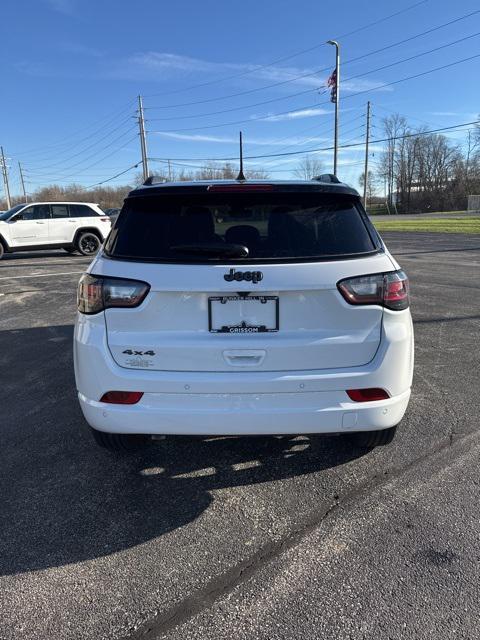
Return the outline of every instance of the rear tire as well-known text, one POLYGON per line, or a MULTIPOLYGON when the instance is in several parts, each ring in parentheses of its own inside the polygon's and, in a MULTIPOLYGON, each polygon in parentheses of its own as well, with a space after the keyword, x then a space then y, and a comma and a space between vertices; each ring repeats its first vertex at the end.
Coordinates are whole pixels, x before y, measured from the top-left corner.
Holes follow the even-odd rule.
POLYGON ((139 434, 125 434, 101 432, 95 429, 91 428, 92 435, 96 443, 101 447, 110 451, 118 453, 129 453, 138 451, 145 447, 150 439, 148 436, 139 434))
POLYGON ((345 434, 345 437, 349 443, 357 447, 372 449, 378 446, 384 446, 390 444, 394 438, 397 430, 397 426, 385 429, 373 431, 360 432, 345 434))
POLYGON ((5 251, 4 247, 2 242, 0 240, 0 261, 3 258, 5 251))
POLYGON ((80 233, 77 239, 75 249, 80 253, 85 256, 92 256, 96 254, 99 250, 101 245, 101 241, 95 233, 88 231, 80 233))

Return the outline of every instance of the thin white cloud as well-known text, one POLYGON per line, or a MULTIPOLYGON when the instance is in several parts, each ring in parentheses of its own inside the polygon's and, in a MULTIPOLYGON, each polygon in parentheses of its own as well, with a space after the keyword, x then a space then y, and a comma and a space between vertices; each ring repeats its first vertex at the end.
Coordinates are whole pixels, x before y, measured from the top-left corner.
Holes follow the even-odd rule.
MULTIPOLYGON (((294 136, 290 138, 258 138, 245 136, 244 139, 244 145, 271 146, 280 146, 285 147, 290 145, 317 144, 327 144, 331 139, 324 137, 303 137, 294 136)), ((188 134, 169 132, 155 132, 155 134, 165 138, 182 141, 208 143, 231 144, 238 145, 238 137, 230 136, 219 136, 196 134, 188 134)))
MULTIPOLYGON (((142 79, 161 82, 173 78, 193 77, 197 83, 199 75, 206 76, 210 79, 219 79, 231 76, 238 76, 243 79, 261 80, 270 83, 283 82, 314 89, 324 89, 328 74, 317 75, 314 68, 267 66, 263 67, 250 63, 238 63, 210 61, 174 53, 150 51, 136 53, 122 61, 111 70, 111 75, 118 78, 127 79, 142 79)), ((369 89, 373 90, 381 88, 381 81, 361 80, 345 80, 342 85, 344 91, 348 92, 369 89)), ((285 84, 285 89, 289 88, 289 84, 285 84)), ((393 90, 389 87, 381 90, 393 90)))
POLYGON ((168 138, 176 140, 185 141, 199 142, 218 143, 229 143, 227 144, 238 143, 238 138, 221 136, 202 135, 194 134, 185 134, 169 132, 163 132, 155 132, 155 135, 160 135, 161 137, 168 138))
POLYGON ((436 112, 431 112, 431 115, 435 117, 451 117, 458 118, 459 121, 476 120, 478 117, 478 113, 472 112, 448 111, 440 111, 436 112))
POLYGON ((262 120, 267 121, 275 122, 293 120, 307 118, 322 115, 330 114, 332 111, 320 108, 311 108, 309 109, 303 109, 282 114, 275 115, 275 114, 265 116, 262 120))
POLYGON ((126 79, 147 79, 151 81, 162 81, 174 78, 183 78, 190 77, 197 79, 199 75, 213 79, 219 79, 230 76, 237 76, 274 83, 293 80, 295 84, 316 89, 323 87, 325 82, 325 77, 316 75, 299 78, 298 76, 313 73, 313 69, 290 67, 260 67, 254 64, 246 63, 215 62, 172 53, 148 51, 135 54, 120 62, 111 72, 115 77, 126 79))

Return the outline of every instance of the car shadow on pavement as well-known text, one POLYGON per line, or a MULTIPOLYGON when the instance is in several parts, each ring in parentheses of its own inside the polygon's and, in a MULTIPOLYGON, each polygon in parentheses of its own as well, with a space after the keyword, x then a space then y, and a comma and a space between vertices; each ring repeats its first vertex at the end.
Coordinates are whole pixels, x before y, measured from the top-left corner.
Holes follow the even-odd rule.
POLYGON ((0 268, 4 266, 8 262, 21 262, 26 259, 51 258, 56 258, 68 261, 69 258, 76 257, 86 257, 76 253, 69 253, 61 249, 57 250, 33 251, 20 251, 13 253, 5 253, 0 264, 0 268))
POLYGON ((216 490, 281 480, 313 473, 344 464, 363 455, 366 451, 349 448, 341 438, 333 436, 229 437, 169 437, 134 455, 117 455, 99 449, 92 439, 77 403, 71 351, 72 326, 56 326, 0 332, 0 387, 2 410, 2 444, 0 455, 1 508, 0 513, 0 575, 45 569, 101 557, 133 547, 190 523, 207 510, 216 490))

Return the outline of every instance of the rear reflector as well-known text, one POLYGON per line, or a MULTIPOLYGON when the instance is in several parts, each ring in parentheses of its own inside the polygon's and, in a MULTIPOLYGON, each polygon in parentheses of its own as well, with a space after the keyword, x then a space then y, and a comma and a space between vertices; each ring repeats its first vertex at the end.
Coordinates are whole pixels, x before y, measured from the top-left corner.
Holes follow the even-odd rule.
POLYGON ((109 391, 104 394, 100 400, 100 402, 115 404, 131 405, 139 402, 143 395, 143 392, 116 391, 109 391))
POLYGON ((224 185, 218 184, 211 185, 207 188, 209 192, 248 192, 271 191, 275 190, 273 184, 259 184, 239 183, 237 184, 228 184, 224 185))
POLYGON ((363 389, 355 389, 346 391, 350 399, 356 402, 366 402, 384 400, 390 397, 388 393, 384 390, 380 388, 365 388, 363 389))

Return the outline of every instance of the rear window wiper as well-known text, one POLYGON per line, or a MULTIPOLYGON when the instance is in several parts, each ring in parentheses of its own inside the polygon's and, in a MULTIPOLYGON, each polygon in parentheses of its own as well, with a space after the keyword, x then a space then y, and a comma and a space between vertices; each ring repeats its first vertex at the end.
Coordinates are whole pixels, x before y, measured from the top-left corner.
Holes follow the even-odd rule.
POLYGON ((170 251, 177 253, 191 254, 195 255, 207 255, 219 257, 236 258, 246 258, 249 254, 248 248, 239 244, 211 243, 205 244, 183 244, 171 246, 170 251))

